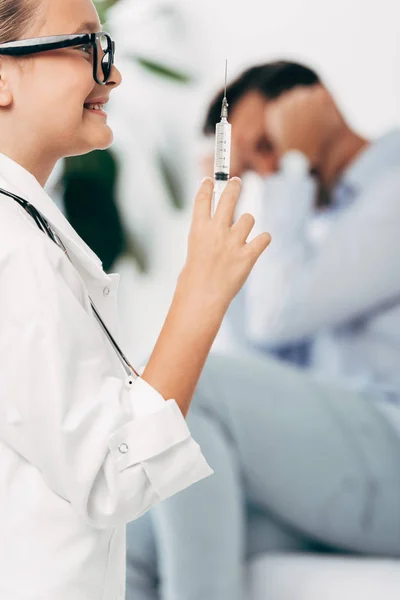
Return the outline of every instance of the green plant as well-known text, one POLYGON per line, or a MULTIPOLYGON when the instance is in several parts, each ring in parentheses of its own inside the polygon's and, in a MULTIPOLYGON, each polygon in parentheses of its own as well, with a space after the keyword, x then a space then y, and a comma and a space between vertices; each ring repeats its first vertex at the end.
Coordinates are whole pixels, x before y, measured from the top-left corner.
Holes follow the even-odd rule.
MULTIPOLYGON (((78 233, 102 260, 105 271, 109 271, 120 255, 126 253, 134 258, 140 271, 146 272, 150 269, 145 250, 132 232, 128 235, 124 229, 117 202, 116 193, 119 164, 113 151, 107 150, 93 152, 83 156, 66 158, 62 178, 64 193, 64 204, 67 217, 78 233)), ((156 156, 157 166, 161 175, 167 195, 173 207, 179 210, 185 206, 179 181, 167 158, 159 151, 156 156)), ((155 76, 180 84, 190 83, 193 79, 187 74, 181 72, 142 56, 133 55, 132 59, 148 72, 155 76)), ((117 0, 94 0, 102 23, 107 23, 107 11, 119 1, 117 0)))
POLYGON ((94 0, 94 3, 98 11, 100 18, 101 22, 104 23, 106 22, 107 11, 115 4, 119 1, 117 0, 94 0))

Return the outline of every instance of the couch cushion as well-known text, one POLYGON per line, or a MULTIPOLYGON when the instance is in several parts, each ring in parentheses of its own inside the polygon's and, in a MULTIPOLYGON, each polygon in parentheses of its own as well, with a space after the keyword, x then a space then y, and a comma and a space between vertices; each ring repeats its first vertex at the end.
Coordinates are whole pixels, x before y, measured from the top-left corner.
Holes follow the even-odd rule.
POLYGON ((330 556, 306 555, 287 555, 264 555, 253 560, 249 567, 249 583, 250 589, 249 600, 400 600, 400 560, 394 560, 330 556))

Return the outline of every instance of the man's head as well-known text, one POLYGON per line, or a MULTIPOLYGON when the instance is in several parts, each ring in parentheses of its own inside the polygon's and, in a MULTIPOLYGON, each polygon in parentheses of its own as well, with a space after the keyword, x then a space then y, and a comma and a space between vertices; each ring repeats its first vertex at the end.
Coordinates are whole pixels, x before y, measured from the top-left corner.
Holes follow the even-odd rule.
MULTIPOLYGON (((227 89, 227 95, 230 108, 230 121, 232 125, 232 160, 231 171, 232 175, 240 176, 247 171, 253 171, 263 176, 275 171, 277 167, 277 154, 268 133, 266 125, 266 111, 268 111, 268 103, 277 99, 286 93, 298 87, 307 87, 314 86, 320 83, 319 77, 313 70, 297 63, 282 61, 278 61, 250 68, 237 78, 227 89)), ((203 130, 206 135, 213 135, 215 131, 215 125, 220 119, 221 105, 224 91, 220 91, 212 102, 208 111, 203 130)))

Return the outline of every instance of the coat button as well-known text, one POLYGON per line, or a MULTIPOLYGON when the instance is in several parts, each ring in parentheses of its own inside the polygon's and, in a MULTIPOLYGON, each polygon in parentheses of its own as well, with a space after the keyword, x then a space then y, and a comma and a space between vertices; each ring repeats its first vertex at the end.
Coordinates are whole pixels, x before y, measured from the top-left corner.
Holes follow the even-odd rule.
POLYGON ((133 377, 131 376, 130 376, 125 379, 125 385, 127 389, 132 389, 133 385, 135 381, 133 377))
POLYGON ((129 448, 127 444, 125 443, 123 443, 119 445, 118 449, 120 453, 125 454, 129 451, 129 448))
POLYGON ((108 296, 110 293, 110 289, 109 287, 105 287, 103 291, 103 295, 106 296, 108 296))

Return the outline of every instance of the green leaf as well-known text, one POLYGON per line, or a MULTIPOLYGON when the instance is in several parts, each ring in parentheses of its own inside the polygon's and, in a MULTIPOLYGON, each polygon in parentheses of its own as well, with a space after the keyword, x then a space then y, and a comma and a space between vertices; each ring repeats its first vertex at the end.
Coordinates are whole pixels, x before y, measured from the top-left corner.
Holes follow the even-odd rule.
POLYGON ((193 82, 193 77, 186 73, 180 72, 159 63, 143 57, 136 55, 133 58, 145 69, 150 72, 157 76, 163 77, 176 82, 187 84, 193 82))
POLYGON ((178 178, 175 170, 171 168, 171 167, 165 156, 159 152, 157 159, 160 171, 164 182, 165 188, 172 204, 176 209, 181 210, 184 208, 184 200, 181 187, 179 178, 178 178))
POLYGON ((101 259, 105 271, 109 272, 118 258, 125 253, 133 257, 140 271, 147 272, 149 267, 145 249, 133 233, 126 230, 122 221, 116 197, 116 188, 119 171, 117 160, 113 152, 109 150, 91 152, 85 155, 68 158, 64 160, 64 171, 62 179, 64 191, 63 199, 67 218, 76 231, 101 259))
POLYGON ((94 3, 99 14, 100 19, 103 24, 106 22, 106 17, 108 9, 110 8, 120 0, 94 0, 94 3))

